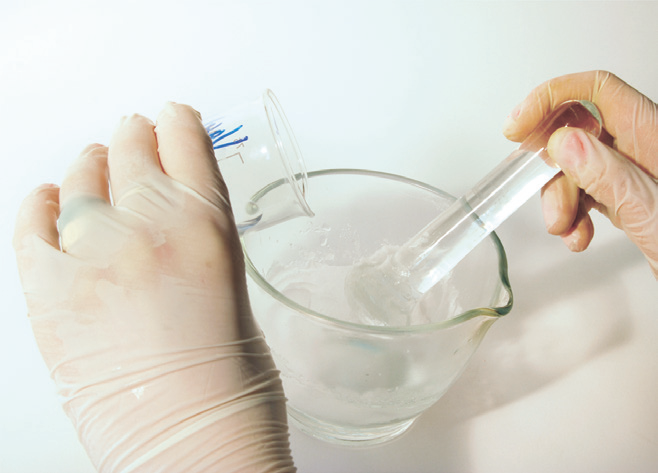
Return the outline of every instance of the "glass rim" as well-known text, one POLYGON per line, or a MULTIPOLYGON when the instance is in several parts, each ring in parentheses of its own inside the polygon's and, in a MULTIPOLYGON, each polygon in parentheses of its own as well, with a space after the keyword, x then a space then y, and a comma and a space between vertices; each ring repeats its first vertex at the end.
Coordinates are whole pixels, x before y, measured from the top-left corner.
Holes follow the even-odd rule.
MULTIPOLYGON (((501 241, 494 231, 487 237, 493 241, 498 257, 498 274, 501 286, 507 297, 507 301, 504 305, 496 307, 483 307, 470 309, 454 317, 443 321, 425 324, 402 326, 380 326, 363 324, 341 320, 318 312, 295 302, 287 297, 267 282, 254 265, 247 251, 244 236, 250 232, 243 232, 240 236, 246 267, 246 272, 256 284, 279 302, 302 315, 334 327, 352 331, 365 332, 382 335, 390 335, 433 332, 451 327, 465 322, 474 318, 482 316, 496 319, 509 313, 513 305, 513 295, 508 276, 507 257, 501 241)), ((383 178, 413 185, 429 191, 452 200, 456 200, 454 196, 423 182, 390 173, 359 169, 337 168, 339 169, 327 169, 309 172, 307 178, 326 175, 350 174, 355 175, 364 175, 383 178)), ((285 180, 281 179, 270 184, 254 195, 254 201, 280 185, 284 184, 285 180)))
POLYGON ((273 91, 270 89, 265 89, 263 93, 263 103, 270 131, 280 158, 281 162, 285 169, 287 182, 293 190, 295 196, 303 211, 308 215, 314 215, 306 200, 306 196, 308 188, 308 175, 303 157, 297 141, 289 122, 281 105, 273 91), (282 141, 280 132, 285 133, 290 146, 290 154, 282 141))

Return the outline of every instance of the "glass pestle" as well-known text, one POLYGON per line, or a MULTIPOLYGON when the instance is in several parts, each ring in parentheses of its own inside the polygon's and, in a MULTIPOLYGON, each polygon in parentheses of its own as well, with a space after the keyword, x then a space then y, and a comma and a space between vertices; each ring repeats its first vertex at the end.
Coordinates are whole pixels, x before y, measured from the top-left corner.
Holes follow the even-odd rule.
POLYGON ((548 156, 545 147, 552 133, 560 127, 569 126, 581 128, 598 137, 602 129, 602 121, 599 111, 593 103, 586 101, 570 101, 564 103, 545 119, 517 149, 490 172, 471 189, 412 238, 400 247, 383 249, 368 260, 356 265, 346 280, 346 290, 350 295, 352 308, 369 318, 375 317, 383 323, 398 322, 411 314, 419 299, 446 275, 472 250, 507 218, 557 174, 560 170, 548 156))

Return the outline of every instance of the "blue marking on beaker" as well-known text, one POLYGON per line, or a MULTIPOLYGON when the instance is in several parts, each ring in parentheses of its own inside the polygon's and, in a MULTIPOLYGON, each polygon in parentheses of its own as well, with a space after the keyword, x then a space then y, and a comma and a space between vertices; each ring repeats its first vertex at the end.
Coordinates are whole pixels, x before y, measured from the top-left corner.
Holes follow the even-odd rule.
POLYGON ((213 145, 213 148, 216 149, 224 148, 229 146, 238 144, 244 142, 248 140, 248 136, 245 136, 244 138, 232 141, 233 142, 226 143, 219 145, 213 145))
POLYGON ((225 138, 237 132, 241 129, 243 125, 241 125, 231 131, 227 132, 225 129, 219 128, 223 123, 219 122, 206 127, 213 144, 213 149, 218 149, 242 143, 248 140, 248 136, 229 142, 221 143, 225 138))

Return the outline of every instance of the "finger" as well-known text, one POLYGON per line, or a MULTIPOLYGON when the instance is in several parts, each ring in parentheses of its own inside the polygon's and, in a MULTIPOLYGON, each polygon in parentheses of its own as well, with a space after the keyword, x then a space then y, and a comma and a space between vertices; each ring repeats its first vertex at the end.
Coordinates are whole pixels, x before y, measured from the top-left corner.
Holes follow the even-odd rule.
POLYGON ((215 156, 212 143, 203 124, 199 113, 189 106, 169 102, 159 115, 157 121, 156 132, 160 162, 165 173, 177 181, 194 190, 210 201, 217 203, 226 201, 227 193, 215 156))
POLYGON ((108 184, 108 148, 98 144, 94 144, 85 148, 78 158, 68 169, 60 190, 60 204, 62 208, 76 196, 96 197, 110 203, 109 189, 108 184))
POLYGON ((27 196, 23 202, 19 210, 16 222, 13 243, 15 249, 18 255, 27 246, 30 239, 36 237, 43 240, 49 245, 58 250, 60 249, 59 242, 59 234, 57 230, 57 221, 59 214, 59 188, 52 184, 46 184, 38 187, 27 196))
POLYGON ((572 226, 561 234, 560 235, 564 243, 571 251, 576 252, 584 251, 588 247, 594 236, 594 226, 588 211, 591 209, 581 202, 572 226))
POLYGON ((622 153, 635 159, 644 165, 651 164, 654 177, 658 171, 658 164, 649 159, 658 152, 658 144, 654 138, 658 133, 658 112, 656 104, 613 74, 603 71, 591 71, 567 75, 552 79, 535 88, 513 111, 505 122, 503 133, 513 141, 522 141, 536 128, 546 115, 566 101, 571 100, 587 100, 593 102, 601 112, 606 130, 617 140, 616 147, 622 153))
POLYGON ((631 240, 652 260, 658 262, 658 185, 653 178, 618 152, 608 147, 592 136, 582 130, 562 128, 553 134, 548 143, 548 153, 574 183, 593 198, 612 221, 626 232, 631 240))
POLYGON ((560 173, 543 187, 541 194, 542 210, 544 219, 548 232, 554 235, 561 235, 571 228, 575 222, 579 206, 579 195, 580 191, 573 181, 567 178, 563 173, 560 173))
POLYGON ((108 153, 108 165, 111 191, 115 204, 119 204, 122 198, 132 191, 145 185, 154 176, 162 175, 162 170, 159 162, 153 122, 139 115, 133 115, 122 119, 111 140, 108 153))
POLYGON ((504 125, 504 134, 513 141, 521 141, 534 130, 547 115, 561 104, 569 100, 588 100, 596 104, 606 121, 606 127, 611 127, 614 123, 615 117, 610 116, 611 124, 607 120, 612 107, 617 107, 617 94, 620 88, 629 86, 611 73, 600 71, 586 72, 561 76, 545 82, 534 89, 511 113, 504 125))

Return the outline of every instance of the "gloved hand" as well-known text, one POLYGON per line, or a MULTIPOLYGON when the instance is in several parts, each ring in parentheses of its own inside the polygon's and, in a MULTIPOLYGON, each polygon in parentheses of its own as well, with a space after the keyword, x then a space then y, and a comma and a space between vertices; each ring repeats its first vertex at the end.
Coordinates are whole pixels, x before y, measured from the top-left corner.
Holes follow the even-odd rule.
POLYGON ((140 115, 123 119, 107 148, 96 144, 87 148, 69 170, 61 187, 42 185, 26 198, 19 212, 14 241, 21 278, 36 340, 69 416, 96 468, 102 472, 294 471, 289 449, 285 401, 280 378, 249 306, 242 253, 230 209, 227 192, 214 157, 212 146, 197 112, 185 105, 168 104, 154 124, 140 115))
POLYGON ((546 185, 542 191, 542 208, 548 231, 561 237, 572 251, 581 251, 587 248, 593 236, 593 225, 588 213, 590 209, 596 208, 609 218, 613 224, 622 229, 646 256, 654 274, 658 278, 658 161, 658 105, 609 72, 601 70, 558 77, 538 86, 510 115, 504 124, 504 134, 511 140, 520 142, 556 107, 568 100, 589 100, 597 105, 602 115, 605 131, 600 140, 578 129, 559 128, 548 141, 548 154, 564 171, 546 185))

